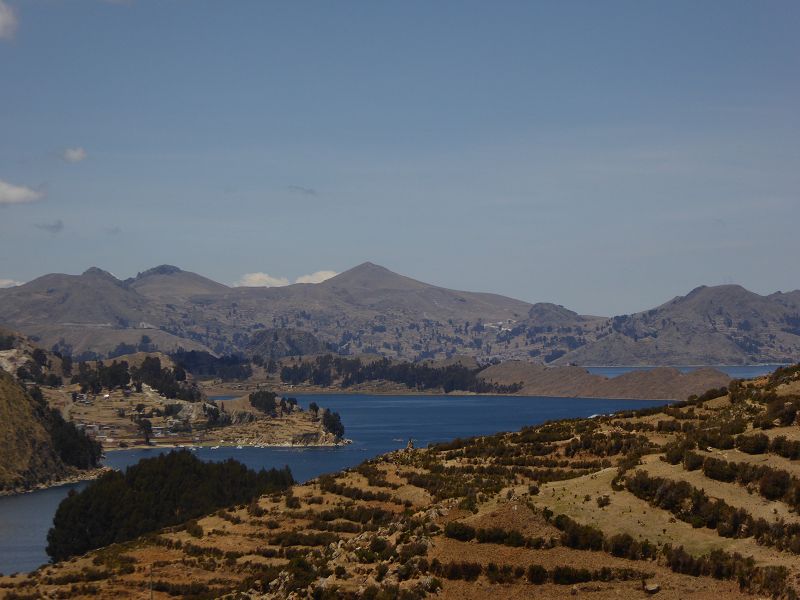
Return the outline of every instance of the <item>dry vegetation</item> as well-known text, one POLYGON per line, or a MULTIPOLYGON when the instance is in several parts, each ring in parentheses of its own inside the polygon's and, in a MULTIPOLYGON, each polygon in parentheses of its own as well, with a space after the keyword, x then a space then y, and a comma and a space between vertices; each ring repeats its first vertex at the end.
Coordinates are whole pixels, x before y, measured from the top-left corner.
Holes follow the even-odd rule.
POLYGON ((705 599, 749 597, 796 598, 800 582, 800 533, 797 434, 799 368, 781 370, 771 378, 736 384, 667 408, 628 412, 607 417, 558 421, 509 433, 390 453, 334 476, 324 476, 293 489, 124 544, 103 549, 64 563, 44 567, 28 576, 0 578, 0 598, 142 597, 152 588, 154 598, 420 598, 430 595, 445 598, 498 598, 560 597, 705 599))

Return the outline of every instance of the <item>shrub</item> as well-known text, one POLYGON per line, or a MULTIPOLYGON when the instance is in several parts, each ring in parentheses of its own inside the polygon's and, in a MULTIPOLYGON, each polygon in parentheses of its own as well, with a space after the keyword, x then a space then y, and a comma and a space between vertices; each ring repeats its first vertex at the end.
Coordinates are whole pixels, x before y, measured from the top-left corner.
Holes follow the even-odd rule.
POLYGON ((528 567, 527 572, 527 578, 529 582, 533 584, 540 585, 546 583, 549 575, 547 570, 542 566, 537 564, 533 564, 528 567))
POLYGON ((451 521, 445 525, 445 536, 454 539, 461 541, 470 541, 476 536, 476 530, 472 527, 464 523, 457 521, 451 521))
POLYGON ((761 495, 770 500, 776 500, 784 497, 787 493, 791 484, 791 477, 786 471, 772 470, 762 476, 759 482, 759 491, 761 495))
POLYGON ((587 569, 579 569, 567 566, 557 566, 552 571, 551 575, 553 583, 557 584, 566 585, 585 582, 592 580, 592 573, 587 569))
POLYGON ((765 453, 769 449, 770 443, 769 437, 762 433, 758 433, 753 435, 741 435, 736 438, 736 447, 741 451, 752 455, 765 453))

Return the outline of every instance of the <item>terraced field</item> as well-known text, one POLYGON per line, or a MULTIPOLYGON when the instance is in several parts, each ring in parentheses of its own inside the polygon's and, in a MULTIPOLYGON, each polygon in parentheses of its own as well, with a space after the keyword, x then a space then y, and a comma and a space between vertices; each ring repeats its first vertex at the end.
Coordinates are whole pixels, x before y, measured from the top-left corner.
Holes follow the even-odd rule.
POLYGON ((677 405, 598 418, 554 422, 516 432, 451 442, 428 448, 394 452, 333 476, 324 476, 303 485, 172 528, 45 567, 28 576, 0 577, 0 598, 143 598, 152 591, 154 598, 422 598, 432 594, 442 598, 631 598, 706 599, 757 597, 796 598, 800 583, 800 454, 798 424, 800 366, 779 371, 769 379, 734 383, 729 390, 716 390, 677 405))

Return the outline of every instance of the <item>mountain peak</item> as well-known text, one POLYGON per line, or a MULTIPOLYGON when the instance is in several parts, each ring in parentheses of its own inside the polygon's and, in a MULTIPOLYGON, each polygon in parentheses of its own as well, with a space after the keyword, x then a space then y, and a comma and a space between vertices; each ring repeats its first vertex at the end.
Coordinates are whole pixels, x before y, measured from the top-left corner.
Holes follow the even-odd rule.
POLYGON ((546 324, 560 324, 568 322, 575 322, 582 319, 577 313, 559 305, 551 303, 540 302, 533 305, 530 309, 528 314, 529 318, 535 320, 539 325, 546 324))
POLYGON ((390 273, 394 273, 386 268, 382 266, 369 261, 366 261, 342 273, 358 273, 360 272, 364 273, 369 272, 390 273))
POLYGON ((141 279, 149 276, 156 275, 170 275, 183 272, 179 267, 167 264, 163 264, 146 270, 137 274, 136 279, 141 279))
POLYGON ((118 281, 114 275, 109 272, 94 266, 88 269, 82 273, 82 276, 87 277, 92 277, 110 279, 114 281, 118 281))
POLYGON ((349 288, 390 289, 401 289, 430 287, 420 282, 396 273, 380 265, 367 261, 356 266, 326 281, 320 285, 340 286, 349 288))

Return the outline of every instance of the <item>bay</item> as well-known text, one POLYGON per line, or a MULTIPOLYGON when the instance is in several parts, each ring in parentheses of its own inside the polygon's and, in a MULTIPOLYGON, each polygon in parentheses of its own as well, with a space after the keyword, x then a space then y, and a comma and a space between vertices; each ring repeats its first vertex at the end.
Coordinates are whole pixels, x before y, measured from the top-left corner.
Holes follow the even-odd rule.
MULTIPOLYGON (((418 447, 455 438, 517 430, 524 426, 538 424, 548 420, 605 414, 620 410, 656 406, 664 402, 655 401, 505 396, 445 395, 439 396, 326 394, 297 396, 299 404, 305 408, 312 402, 339 413, 346 428, 346 436, 353 444, 336 448, 287 448, 221 447, 215 450, 207 447, 192 450, 202 460, 222 460, 233 458, 254 469, 289 466, 297 481, 305 481, 322 474, 354 466, 371 457, 405 447, 410 437, 418 447)), ((87 483, 77 483, 17 496, 0 498, 0 573, 31 571, 48 560, 45 550, 47 533, 58 505, 71 489, 81 490, 87 483)), ((104 462, 111 467, 122 469, 169 449, 140 449, 108 452, 104 462)))

